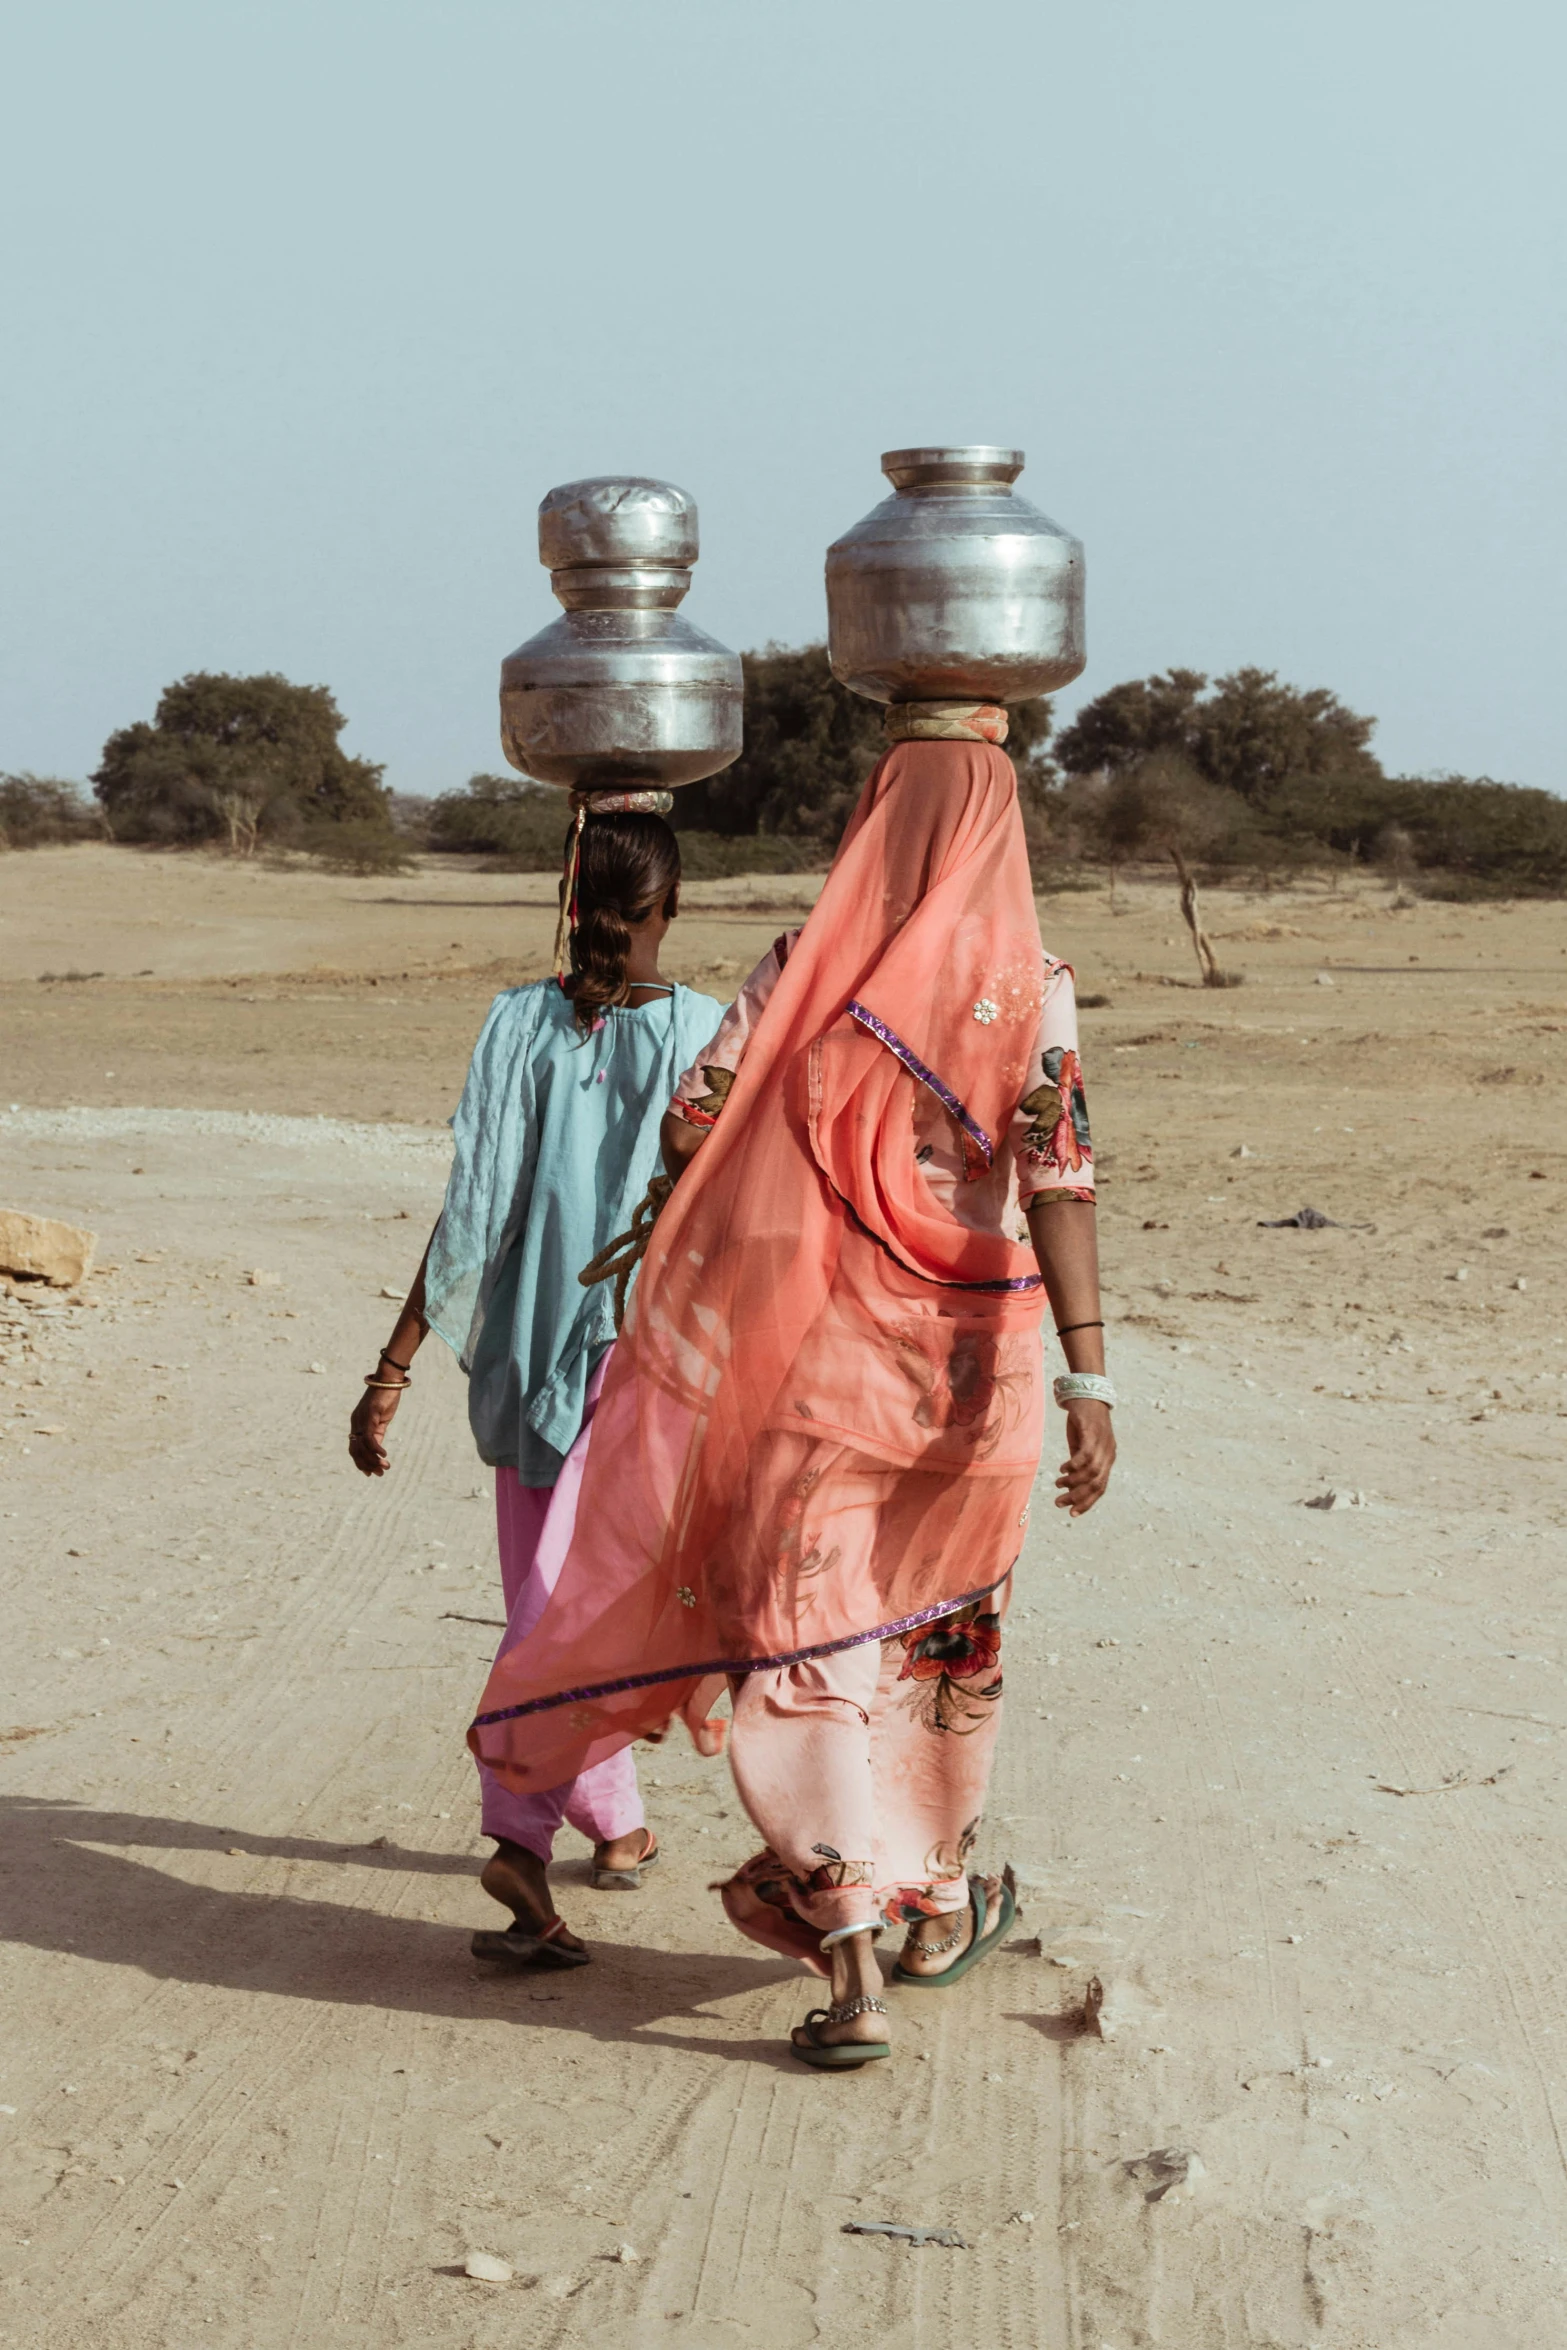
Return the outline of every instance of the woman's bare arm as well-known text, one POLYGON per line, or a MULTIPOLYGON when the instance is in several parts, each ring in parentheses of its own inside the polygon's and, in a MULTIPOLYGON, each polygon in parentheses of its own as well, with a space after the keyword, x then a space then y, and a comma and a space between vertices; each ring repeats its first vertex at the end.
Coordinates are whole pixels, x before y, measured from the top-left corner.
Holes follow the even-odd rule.
POLYGON ((711 1129, 697 1126, 674 1110, 665 1113, 660 1130, 661 1151, 665 1170, 672 1180, 677 1181, 705 1141, 711 1129))
POLYGON ((366 1386, 350 1418, 349 1452, 354 1464, 367 1476, 385 1475, 390 1463, 384 1440, 400 1399, 399 1374, 405 1374, 429 1328, 424 1316, 426 1267, 434 1235, 432 1230, 412 1286, 374 1374, 384 1385, 366 1386))
MULTIPOLYGON (((1029 1206, 1027 1220, 1037 1262, 1042 1275, 1068 1370, 1101 1373, 1106 1369, 1099 1288, 1095 1210, 1089 1202, 1045 1195, 1029 1206)), ((1080 1398, 1067 1408, 1068 1455, 1057 1478, 1056 1506, 1067 1508, 1074 1517, 1090 1510, 1106 1491, 1116 1451, 1110 1408, 1103 1403, 1080 1398)))

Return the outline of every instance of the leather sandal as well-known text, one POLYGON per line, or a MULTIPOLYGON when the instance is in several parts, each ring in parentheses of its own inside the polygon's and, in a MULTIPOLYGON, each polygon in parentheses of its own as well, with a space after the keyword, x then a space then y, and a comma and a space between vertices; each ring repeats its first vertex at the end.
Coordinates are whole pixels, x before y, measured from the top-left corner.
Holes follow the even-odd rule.
POLYGON ((478 1929, 472 1937, 470 1947, 473 1957, 516 1967, 563 1970, 589 1965, 592 1954, 586 1950, 565 1948, 556 1938, 565 1930, 565 1921, 556 1915, 541 1932, 534 1933, 518 1924, 507 1930, 478 1929))
POLYGON ((639 1861, 628 1869, 612 1869, 599 1866, 595 1855, 591 1879, 594 1888, 600 1890, 623 1890, 632 1891, 641 1889, 643 1873, 656 1864, 660 1856, 657 1837, 652 1830, 644 1828, 648 1846, 639 1861))

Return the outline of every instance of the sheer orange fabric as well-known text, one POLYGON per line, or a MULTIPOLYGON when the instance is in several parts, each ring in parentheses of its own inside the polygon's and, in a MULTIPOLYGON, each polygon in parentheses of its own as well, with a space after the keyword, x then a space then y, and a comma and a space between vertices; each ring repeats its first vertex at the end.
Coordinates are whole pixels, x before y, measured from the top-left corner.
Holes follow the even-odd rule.
POLYGON ((902 743, 873 769, 820 896, 756 1028, 720 1119, 660 1216, 598 1409, 574 1528, 550 1604, 533 1633, 496 1661, 468 1742, 510 1786, 551 1786, 682 1713, 701 1744, 716 1742, 707 1715, 721 1676, 823 1653, 929 1621, 1005 1580, 1019 1548, 1043 1432, 1042 1283, 1021 1239, 944 1209, 915 1162, 912 1109, 917 1087, 932 1087, 962 1132, 969 1178, 985 1186, 1021 1088, 1043 996, 1044 967, 1011 761, 988 743, 902 743), (878 1471, 884 1496, 873 1539, 844 1547, 831 1539, 835 1491, 878 1471))

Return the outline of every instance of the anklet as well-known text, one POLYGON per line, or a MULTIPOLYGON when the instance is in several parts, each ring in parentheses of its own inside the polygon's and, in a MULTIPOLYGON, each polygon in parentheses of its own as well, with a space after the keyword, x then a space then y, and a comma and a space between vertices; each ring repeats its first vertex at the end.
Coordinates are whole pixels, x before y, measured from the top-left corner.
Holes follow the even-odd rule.
POLYGON ((876 2013, 885 2015, 889 2012, 886 2002, 876 1996, 867 1994, 857 1996, 841 2004, 829 2006, 825 2012, 827 2022, 835 2024, 847 2023, 863 2013, 876 2013))
POLYGON ((960 1922, 954 1931, 942 1940, 933 1942, 916 1939, 915 1947, 921 1954, 928 1955, 940 1954, 956 1948, 963 1938, 964 1928, 968 1919, 968 1912, 959 1913, 960 1922))

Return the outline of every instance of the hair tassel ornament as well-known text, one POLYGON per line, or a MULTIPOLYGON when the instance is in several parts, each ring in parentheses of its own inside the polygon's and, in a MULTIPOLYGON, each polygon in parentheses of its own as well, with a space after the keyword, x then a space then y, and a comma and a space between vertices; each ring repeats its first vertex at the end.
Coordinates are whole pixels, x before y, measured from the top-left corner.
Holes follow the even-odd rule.
POLYGON ((570 965, 570 942, 578 923, 578 883, 581 835, 587 816, 596 814, 639 813, 666 815, 673 809, 673 793, 663 789, 578 791, 571 793, 574 818, 564 873, 554 952, 556 980, 564 981, 570 965))

